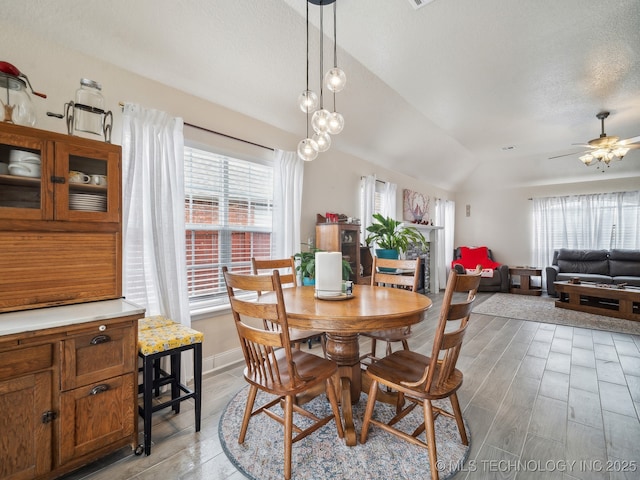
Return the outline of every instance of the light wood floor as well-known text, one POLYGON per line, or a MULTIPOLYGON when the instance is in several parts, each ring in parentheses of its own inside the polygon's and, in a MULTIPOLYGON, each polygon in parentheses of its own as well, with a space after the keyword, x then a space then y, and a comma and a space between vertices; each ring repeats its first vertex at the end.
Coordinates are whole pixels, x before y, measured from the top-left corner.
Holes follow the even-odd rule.
MULTIPOLYGON (((470 426, 472 446, 463 470, 455 476, 455 480, 472 479, 640 479, 640 337, 600 331, 473 314, 458 365, 464 374, 464 383, 459 395, 465 418, 470 426)), ((236 391, 244 386, 241 366, 204 378, 202 430, 196 434, 193 427, 193 411, 186 401, 179 415, 157 412, 154 417, 152 454, 148 457, 137 457, 127 448, 67 476, 66 480, 165 479, 226 479, 239 480, 245 478, 226 458, 218 439, 218 420, 224 407, 236 391)), ((426 353, 430 352, 433 330, 442 295, 429 295, 435 303, 426 320, 415 329, 410 348, 426 353)), ((478 302, 486 299, 490 294, 479 294, 478 302)), ((312 351, 320 352, 320 347, 315 345, 312 351)))

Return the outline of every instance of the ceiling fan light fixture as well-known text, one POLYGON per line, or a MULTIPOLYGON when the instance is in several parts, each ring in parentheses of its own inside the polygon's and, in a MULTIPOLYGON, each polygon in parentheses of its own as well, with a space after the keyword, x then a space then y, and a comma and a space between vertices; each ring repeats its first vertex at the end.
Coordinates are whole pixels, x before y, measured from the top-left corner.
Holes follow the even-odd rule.
POLYGON ((585 164, 583 165, 589 166, 591 165, 594 159, 594 156, 590 154, 586 154, 579 157, 579 159, 585 164))
POLYGON ((601 160, 606 156, 607 152, 607 150, 605 149, 597 149, 599 150, 595 150, 592 154, 596 159, 601 160))
POLYGON ((616 147, 618 148, 614 149, 613 153, 617 158, 621 159, 627 154, 630 149, 627 147, 616 147))

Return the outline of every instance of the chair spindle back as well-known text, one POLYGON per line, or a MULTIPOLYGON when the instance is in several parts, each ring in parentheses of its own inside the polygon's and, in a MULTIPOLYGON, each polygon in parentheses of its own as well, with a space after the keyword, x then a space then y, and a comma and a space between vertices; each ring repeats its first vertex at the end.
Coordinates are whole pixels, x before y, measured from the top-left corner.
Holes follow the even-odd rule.
POLYGON ((296 383, 295 367, 292 359, 288 325, 279 273, 276 269, 270 275, 251 275, 230 273, 224 266, 223 271, 232 310, 233 316, 246 364, 246 375, 250 378, 254 378, 256 382, 271 384, 275 389, 279 385, 291 387, 296 383), (240 291, 261 293, 274 292, 275 297, 273 302, 265 302, 260 299, 256 300, 236 295, 240 291), (276 361, 276 353, 281 349, 285 353, 289 368, 289 372, 281 372, 276 361), (264 329, 255 326, 263 323, 264 329))

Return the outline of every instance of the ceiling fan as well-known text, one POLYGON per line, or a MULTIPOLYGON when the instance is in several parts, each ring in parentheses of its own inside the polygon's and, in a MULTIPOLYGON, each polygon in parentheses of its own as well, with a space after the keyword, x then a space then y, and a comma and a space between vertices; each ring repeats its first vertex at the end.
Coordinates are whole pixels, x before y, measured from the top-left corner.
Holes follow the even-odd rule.
POLYGON ((608 112, 599 112, 596 116, 601 122, 602 132, 598 138, 590 140, 587 144, 573 144, 575 145, 585 147, 589 149, 581 152, 570 153, 552 157, 550 159, 560 158, 565 156, 581 154, 580 159, 586 166, 596 165, 598 169, 602 165, 609 167, 611 160, 620 160, 626 155, 629 150, 640 148, 640 136, 629 138, 621 141, 618 136, 609 136, 605 133, 604 124, 604 120, 611 114, 608 112))

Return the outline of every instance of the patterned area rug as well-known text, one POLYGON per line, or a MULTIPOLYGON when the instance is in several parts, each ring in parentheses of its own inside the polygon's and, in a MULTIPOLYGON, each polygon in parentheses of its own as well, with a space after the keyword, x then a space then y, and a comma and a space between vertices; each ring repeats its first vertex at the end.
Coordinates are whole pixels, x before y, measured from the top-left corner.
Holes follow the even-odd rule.
POLYGON ((502 293, 496 293, 472 309, 474 313, 525 320, 564 325, 593 329, 604 330, 636 335, 640 334, 640 322, 598 315, 555 307, 555 298, 546 296, 530 296, 502 293))
MULTIPOLYGON (((366 444, 347 447, 339 437, 333 421, 293 445, 292 462, 292 479, 331 479, 338 480, 405 479, 430 478, 430 468, 427 450, 408 443, 376 427, 371 427, 366 444)), ((226 407, 219 422, 219 435, 224 450, 230 460, 246 477, 256 480, 281 479, 284 474, 283 426, 262 413, 251 419, 244 445, 237 442, 249 387, 245 387, 236 394, 226 407)), ((462 467, 470 448, 461 444, 459 434, 454 420, 439 415, 436 421, 436 432, 440 478, 447 479, 462 467)), ((322 395, 305 405, 318 416, 326 416, 331 410, 326 396, 322 395)), ((356 430, 359 434, 367 397, 363 393, 360 400, 354 407, 356 430)), ((406 430, 411 431, 420 423, 418 419, 422 417, 422 410, 417 408, 398 425, 410 425, 406 430)), ((391 418, 395 412, 395 407, 378 402, 374 415, 379 418, 391 418)), ((259 391, 255 405, 261 405, 270 397, 259 391)), ((305 419, 294 414, 294 422, 301 426, 305 425, 305 419)), ((471 440, 471 435, 467 425, 467 434, 471 440)), ((273 410, 282 413, 278 406, 273 410)), ((448 402, 442 405, 450 409, 448 402)))

